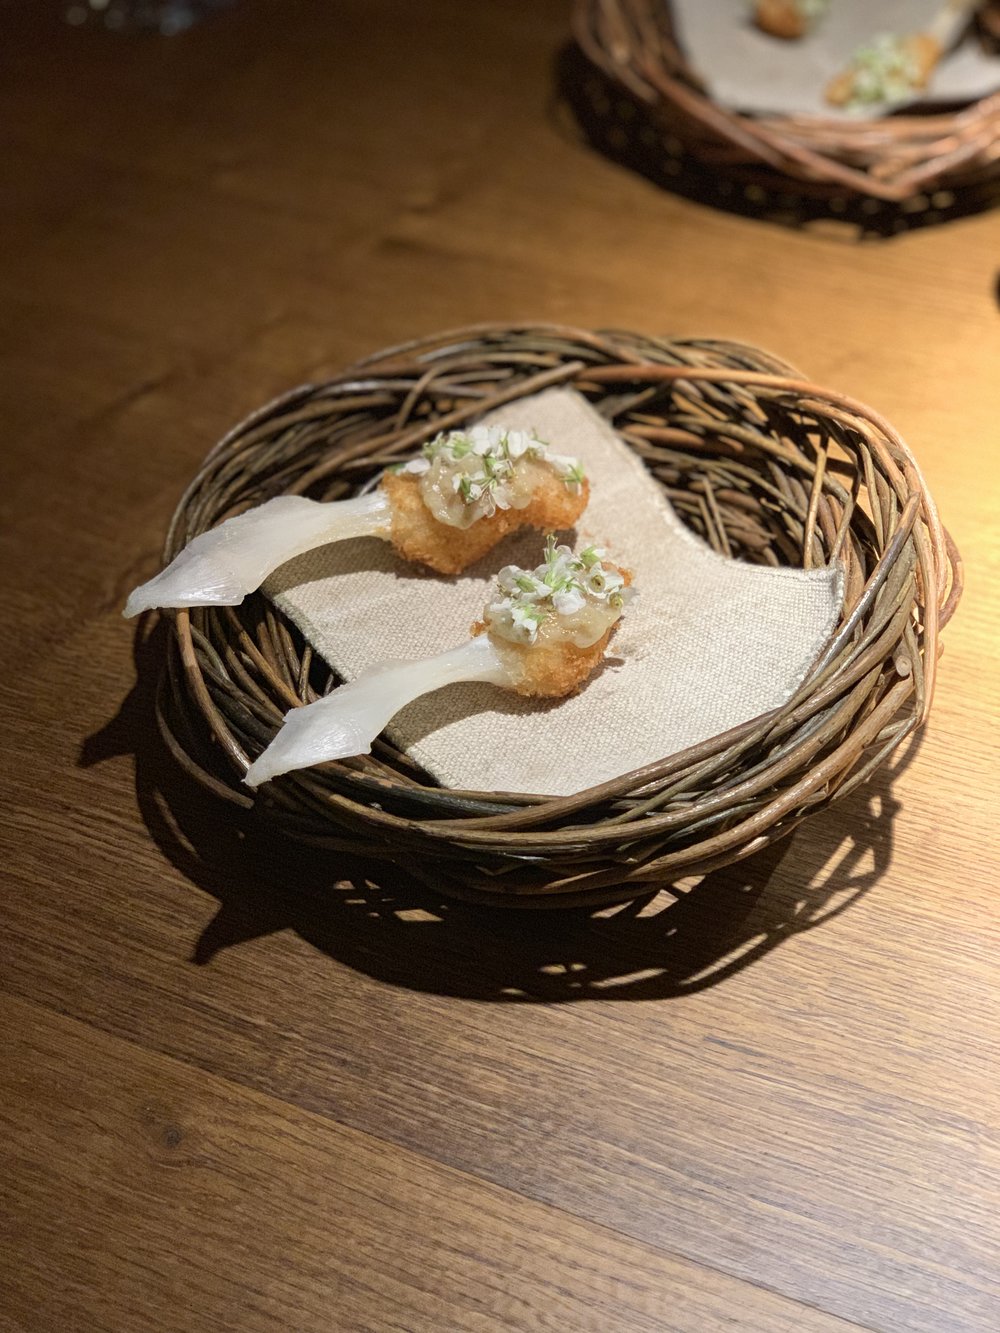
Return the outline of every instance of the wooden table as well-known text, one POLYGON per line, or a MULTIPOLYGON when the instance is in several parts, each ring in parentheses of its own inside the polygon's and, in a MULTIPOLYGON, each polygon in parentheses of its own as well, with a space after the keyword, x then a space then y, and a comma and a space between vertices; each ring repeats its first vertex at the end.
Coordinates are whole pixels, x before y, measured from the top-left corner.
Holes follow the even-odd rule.
POLYGON ((556 0, 252 0, 181 38, 133 40, 65 27, 42 1, 5 7, 0 112, 6 159, 0 206, 2 481, 3 896, 0 1325, 5 1330, 538 1330, 980 1330, 1000 1328, 998 701, 1000 322, 996 301, 1000 217, 986 214, 863 244, 723 214, 665 193, 582 147, 552 108, 553 60, 566 34, 569 6, 556 0), (909 763, 811 822, 786 844, 645 913, 525 917, 412 899, 390 881, 341 883, 336 869, 239 835, 164 757, 152 732, 149 674, 119 613, 127 589, 156 569, 166 519, 197 462, 226 427, 268 396, 406 337, 475 321, 523 319, 748 339, 882 409, 910 441, 968 565, 968 592, 946 638, 934 715, 909 763))

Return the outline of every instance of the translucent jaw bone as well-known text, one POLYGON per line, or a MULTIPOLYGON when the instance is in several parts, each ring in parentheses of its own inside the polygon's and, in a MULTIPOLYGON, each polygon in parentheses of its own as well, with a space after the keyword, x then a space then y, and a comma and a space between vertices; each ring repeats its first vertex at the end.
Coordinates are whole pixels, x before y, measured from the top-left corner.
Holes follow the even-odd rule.
POLYGON ((458 681, 478 681, 510 686, 511 676, 487 635, 483 635, 429 659, 394 663, 368 672, 316 702, 290 711, 277 735, 250 768, 244 781, 253 788, 285 772, 369 752, 372 742, 398 711, 421 695, 458 681))
POLYGON ((161 573, 134 590, 128 599, 123 613, 128 619, 148 609, 239 604, 248 593, 256 590, 273 570, 292 558, 323 544, 360 536, 388 537, 390 521, 390 503, 381 488, 366 496, 324 503, 297 496, 279 496, 195 537, 161 573))

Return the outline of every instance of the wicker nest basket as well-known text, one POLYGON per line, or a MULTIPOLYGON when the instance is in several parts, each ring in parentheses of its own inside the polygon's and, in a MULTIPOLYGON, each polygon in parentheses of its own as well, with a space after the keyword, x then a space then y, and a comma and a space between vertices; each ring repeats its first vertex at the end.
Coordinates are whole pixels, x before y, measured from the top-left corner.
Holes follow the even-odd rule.
POLYGON ((842 621, 805 683, 787 704, 712 740, 591 789, 561 799, 441 788, 382 737, 369 755, 282 777, 253 797, 240 780, 290 707, 326 692, 337 680, 261 593, 232 608, 176 612, 158 707, 161 732, 177 759, 209 790, 311 844, 395 863, 445 893, 480 902, 521 906, 595 905, 623 901, 752 854, 862 783, 928 714, 941 629, 960 597, 960 563, 908 447, 888 423, 865 406, 812 384, 766 353, 728 342, 664 339, 554 327, 475 327, 404 345, 363 361, 326 383, 299 388, 238 425, 212 451, 177 508, 166 546, 168 559, 198 532, 281 492, 334 500, 356 492, 435 433, 550 385, 572 385, 611 422, 662 485, 680 516, 718 551, 753 562, 808 567, 841 560, 847 575, 842 621))
MULTIPOLYGON (((948 113, 894 115, 871 120, 849 120, 806 116, 749 116, 729 110, 711 100, 677 41, 667 0, 577 0, 574 16, 574 36, 591 64, 604 75, 610 88, 619 92, 617 136, 623 141, 640 118, 640 133, 676 171, 682 155, 753 190, 788 191, 792 182, 799 193, 827 201, 844 213, 856 199, 913 205, 913 209, 951 206, 951 192, 978 189, 1000 177, 1000 92, 948 113)), ((994 8, 983 17, 997 24, 994 8)))

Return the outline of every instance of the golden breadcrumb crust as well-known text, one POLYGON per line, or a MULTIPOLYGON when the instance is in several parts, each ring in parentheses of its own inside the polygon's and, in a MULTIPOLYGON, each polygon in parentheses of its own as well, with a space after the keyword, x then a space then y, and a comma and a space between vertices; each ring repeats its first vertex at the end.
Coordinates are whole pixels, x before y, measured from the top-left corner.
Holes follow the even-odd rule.
MULTIPOLYGON (((501 649, 505 663, 512 665, 511 687, 518 693, 526 696, 555 698, 566 697, 579 691, 601 661, 614 626, 613 624, 598 641, 586 648, 580 648, 573 644, 540 639, 531 645, 517 644, 504 639, 501 649)), ((488 628, 482 621, 473 626, 473 634, 479 634, 488 628)))
POLYGON ((807 21, 795 0, 757 0, 754 18, 757 27, 770 35, 788 40, 799 39, 806 33, 807 21))

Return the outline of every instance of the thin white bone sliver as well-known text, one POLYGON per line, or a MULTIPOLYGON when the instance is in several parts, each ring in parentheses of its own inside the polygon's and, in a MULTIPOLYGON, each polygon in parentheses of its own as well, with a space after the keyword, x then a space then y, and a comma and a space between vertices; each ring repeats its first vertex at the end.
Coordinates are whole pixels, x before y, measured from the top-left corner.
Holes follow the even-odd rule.
POLYGON ((195 537, 161 573, 134 590, 129 597, 123 614, 128 618, 155 607, 187 607, 205 605, 236 605, 262 584, 266 577, 286 561, 327 543, 363 536, 388 537, 390 504, 380 487, 370 494, 342 501, 320 502, 297 496, 279 496, 195 537))
POLYGON ((245 780, 252 788, 281 774, 320 763, 370 752, 371 743, 398 711, 419 696, 455 682, 476 681, 510 686, 510 675, 486 634, 428 659, 391 663, 368 672, 312 704, 289 711, 276 737, 251 766, 245 780))

